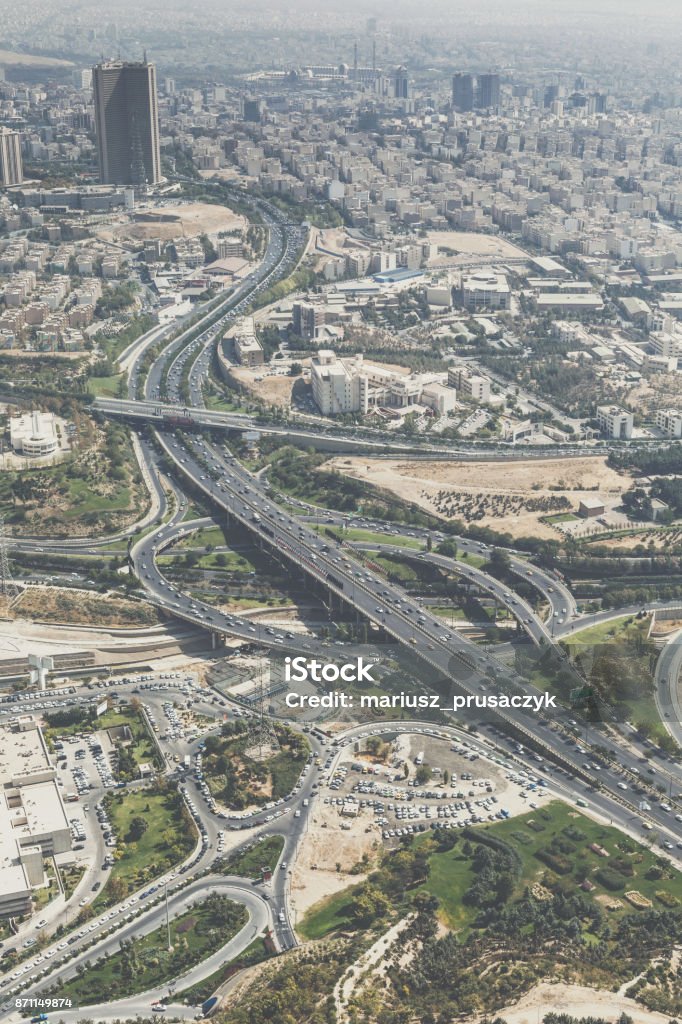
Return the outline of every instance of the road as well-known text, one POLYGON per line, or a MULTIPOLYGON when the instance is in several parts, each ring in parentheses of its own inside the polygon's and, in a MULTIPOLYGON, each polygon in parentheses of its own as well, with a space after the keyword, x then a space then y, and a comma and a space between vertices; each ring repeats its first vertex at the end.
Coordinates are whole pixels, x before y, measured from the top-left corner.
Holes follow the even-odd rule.
MULTIPOLYGON (((250 530, 259 541, 268 545, 278 557, 286 559, 319 585, 345 599, 380 630, 411 650, 439 676, 450 679, 458 688, 476 696, 487 671, 495 672, 499 679, 510 679, 509 670, 407 597, 402 590, 370 572, 351 557, 350 552, 324 540, 270 500, 260 483, 233 459, 227 459, 207 442, 159 433, 160 442, 183 474, 202 490, 213 503, 250 530)), ((224 618, 211 608, 175 591, 169 599, 167 586, 152 569, 155 556, 164 546, 158 531, 147 535, 131 552, 139 575, 155 599, 168 602, 176 613, 213 629, 223 628, 224 618)), ((530 743, 550 757, 559 757, 553 741, 542 731, 536 716, 509 709, 501 717, 530 743)), ((569 762, 574 775, 596 781, 580 750, 561 751, 561 759, 569 762)), ((635 780, 641 771, 632 750, 618 749, 618 738, 610 740, 610 748, 635 780)), ((615 806, 627 801, 635 814, 638 807, 620 792, 615 781, 599 775, 599 784, 608 790, 615 806)), ((675 826, 665 812, 655 805, 649 813, 656 825, 675 833, 675 826)), ((278 642, 283 653, 298 652, 305 646, 299 637, 285 637, 278 642)), ((243 635, 244 624, 234 615, 228 625, 233 635, 243 635)), ((570 713, 558 709, 551 714, 568 729, 570 713)), ((263 634, 261 626, 260 642, 275 648, 278 639, 263 634)), ((256 626, 250 625, 251 637, 257 639, 256 626)))
MULTIPOLYGON (((332 600, 345 602, 369 623, 377 639, 389 637, 422 663, 426 683, 447 680, 453 691, 479 701, 489 694, 522 696, 526 685, 491 652, 485 652, 358 560, 350 546, 318 535, 310 521, 287 513, 273 501, 266 483, 246 470, 228 451, 202 438, 176 433, 174 428, 196 424, 243 430, 262 425, 234 414, 212 413, 203 408, 203 387, 217 337, 272 280, 291 270, 297 236, 285 230, 280 216, 268 211, 270 234, 264 262, 242 286, 170 342, 153 361, 144 382, 145 401, 137 401, 146 349, 129 353, 129 401, 99 400, 96 407, 106 414, 151 420, 157 427, 156 442, 182 478, 203 494, 218 516, 240 525, 257 543, 332 600), (184 416, 183 394, 188 400, 188 416, 184 416)), ((198 828, 196 850, 177 868, 45 951, 45 958, 19 975, 0 975, 1 997, 27 989, 38 993, 72 974, 83 961, 114 952, 123 938, 155 929, 165 920, 167 891, 169 913, 180 914, 189 901, 216 888, 247 905, 252 921, 230 944, 196 967, 182 982, 188 984, 212 973, 219 964, 239 953, 263 927, 269 926, 282 950, 297 943, 289 917, 288 880, 316 793, 319 773, 314 765, 302 775, 290 795, 247 817, 217 815, 191 773, 179 785, 198 828), (234 851, 267 835, 282 834, 285 846, 269 892, 244 880, 215 875, 218 841, 226 828, 234 851), (43 963, 53 972, 46 981, 43 963)), ((545 774, 556 794, 572 800, 577 788, 589 789, 589 805, 601 816, 638 835, 644 821, 675 860, 682 829, 660 803, 641 810, 635 788, 647 793, 640 779, 640 754, 633 740, 585 726, 583 737, 564 708, 542 717, 510 707, 482 723, 475 707, 466 719, 478 725, 480 745, 491 751, 507 747, 506 756, 545 774), (605 759, 590 750, 595 744, 606 748, 605 759), (495 728, 494 741, 482 732, 495 728)), ((269 650, 337 660, 348 655, 312 636, 280 632, 219 611, 172 586, 158 569, 157 557, 191 526, 180 525, 180 509, 166 522, 157 523, 168 513, 153 445, 141 446, 148 486, 157 493, 156 527, 131 546, 130 561, 152 602, 220 638, 222 633, 241 637, 269 650)), ((552 647, 552 638, 601 620, 600 615, 578 619, 572 595, 558 579, 511 551, 509 569, 544 595, 551 610, 549 627, 520 596, 484 570, 433 552, 412 551, 409 556, 428 560, 466 576, 512 610, 538 647, 552 647)), ((96 1011, 97 1020, 149 1012, 152 992, 96 1011)), ((164 740, 161 749, 172 774, 172 758, 199 751, 201 738, 188 743, 164 740)), ((489 558, 492 549, 458 537, 461 551, 489 558)), ((682 785, 681 769, 650 759, 651 771, 666 772, 682 785)), ((338 434, 332 440, 355 445, 372 443, 387 451, 385 442, 338 434)), ((215 697, 200 696, 197 705, 214 718, 215 697)), ((386 525, 356 519, 353 524, 386 532, 386 525)), ((407 553, 387 536, 381 550, 407 553)), ((314 429, 296 430, 296 437, 320 439, 314 429)), ((510 457, 543 457, 544 453, 523 449, 510 457)), ((327 524, 348 523, 348 517, 319 516, 327 524)), ((679 665, 677 648, 671 649, 667 671, 679 665)), ((356 727, 341 738, 349 741, 368 727, 356 727)), ((159 700, 146 693, 144 700, 159 713, 159 700)), ((310 734, 313 752, 325 742, 310 734)), ((465 449, 469 457, 481 458, 481 450, 465 449)), ((418 723, 401 724, 401 728, 419 731, 418 723)), ((427 531, 404 531, 426 539, 427 531)), ((6 1003, 0 1020, 13 1012, 6 1003)), ((447 458, 466 457, 448 449, 447 458)), ((61 549, 73 550, 67 539, 61 549)))
MULTIPOLYGON (((221 965, 233 959, 252 942, 254 937, 272 927, 272 911, 270 902, 264 898, 263 892, 242 878, 209 874, 190 883, 185 887, 168 895, 167 902, 162 893, 150 908, 137 915, 128 914, 123 924, 109 924, 110 917, 108 912, 93 923, 94 938, 98 939, 66 962, 57 965, 50 975, 49 984, 65 982, 74 977, 85 963, 100 957, 109 957, 119 952, 121 943, 131 939, 137 939, 164 926, 168 917, 175 918, 213 894, 224 896, 244 906, 249 914, 248 921, 235 936, 196 966, 174 980, 173 991, 180 991, 191 987, 217 971, 221 965)), ((123 1000, 103 1003, 103 1013, 123 1018, 151 1011, 151 1003, 160 998, 160 993, 156 990, 123 1000)), ((86 1016, 98 1021, 102 1019, 98 1007, 88 1006, 59 1012, 59 1018, 65 1020, 79 1020, 86 1016)), ((45 987, 38 983, 31 986, 31 994, 38 997, 45 987)), ((19 1015, 5 1012, 3 1020, 21 1019, 19 1015)), ((187 1015, 196 1016, 198 1007, 184 1008, 187 1015)), ((47 956, 59 947, 55 946, 42 950, 42 956, 47 956)))
POLYGON ((657 707, 663 723, 670 734, 677 743, 682 746, 682 701, 680 691, 682 667, 682 631, 679 631, 669 639, 657 661, 654 682, 657 707))

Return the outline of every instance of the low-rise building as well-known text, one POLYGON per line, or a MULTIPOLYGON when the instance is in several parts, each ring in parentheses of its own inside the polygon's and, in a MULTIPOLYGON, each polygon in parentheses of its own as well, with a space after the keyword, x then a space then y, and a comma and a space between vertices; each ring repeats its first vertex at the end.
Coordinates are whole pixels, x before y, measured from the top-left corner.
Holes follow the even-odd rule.
POLYGON ((468 310, 472 312, 483 310, 506 310, 510 309, 511 294, 506 275, 485 269, 462 275, 461 286, 461 297, 462 305, 468 310))
POLYGON ((578 514, 585 518, 595 518, 605 514, 605 505, 602 499, 598 497, 587 497, 580 500, 578 510, 578 514))
POLYGON ((59 442, 54 414, 35 411, 10 418, 10 438, 12 447, 15 452, 27 456, 44 456, 52 454, 58 450, 59 442))
POLYGON ((490 397, 490 381, 487 377, 473 373, 465 367, 449 367, 448 372, 448 385, 456 389, 460 394, 481 402, 487 402, 490 397))
POLYGON ((243 317, 237 324, 230 334, 232 338, 236 357, 241 365, 252 367, 262 365, 264 361, 264 355, 262 347, 257 339, 254 321, 252 317, 243 317))
POLYGON ((0 918, 8 918, 28 913, 31 909, 32 889, 44 883, 43 858, 65 853, 72 849, 72 836, 56 778, 56 769, 51 763, 42 734, 33 719, 24 716, 0 729, 0 918))

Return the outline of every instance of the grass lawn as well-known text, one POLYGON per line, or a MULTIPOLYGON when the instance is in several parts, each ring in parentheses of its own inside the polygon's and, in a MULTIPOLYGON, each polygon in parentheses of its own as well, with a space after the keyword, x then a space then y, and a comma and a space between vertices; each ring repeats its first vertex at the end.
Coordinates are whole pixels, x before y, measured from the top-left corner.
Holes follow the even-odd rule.
POLYGON ((354 897, 361 889, 361 885, 353 885, 317 903, 307 911, 303 919, 297 926, 297 930, 302 938, 309 940, 322 938, 329 933, 353 924, 353 903, 354 897))
POLYGON ((179 794, 148 789, 105 797, 105 801, 121 855, 115 862, 109 879, 93 905, 98 911, 116 902, 130 892, 159 876, 186 857, 194 846, 196 837, 188 816, 184 813, 179 794), (137 841, 127 841, 131 820, 140 816, 147 822, 147 829, 137 841))
POLYGON ((119 484, 112 492, 106 495, 93 493, 88 481, 82 478, 70 478, 68 482, 69 498, 71 506, 60 513, 66 519, 77 518, 89 512, 103 512, 130 511, 132 503, 132 495, 130 487, 124 483, 119 484))
POLYGON ((579 517, 571 513, 562 513, 545 517, 541 517, 541 521, 550 525, 555 524, 577 521, 579 517))
POLYGON ((572 659, 582 659, 588 666, 593 652, 611 663, 611 675, 614 679, 609 695, 610 699, 620 702, 629 720, 658 742, 669 743, 670 739, 656 706, 653 682, 657 652, 648 639, 649 618, 631 615, 619 617, 587 628, 565 638, 562 642, 572 659))
POLYGON ((316 532, 332 534, 339 539, 368 543, 378 543, 420 550, 425 550, 426 544, 422 539, 397 536, 353 527, 343 528, 330 525, 315 525, 316 532))
POLYGON ((103 377, 90 377, 87 384, 88 392, 95 396, 114 398, 119 398, 119 391, 121 382, 124 381, 124 374, 121 373, 103 377))
POLYGON ((176 549, 186 548, 203 547, 211 545, 218 546, 223 546, 227 544, 227 540, 224 531, 219 527, 213 526, 199 529, 181 538, 175 546, 176 549))
POLYGON ((384 568, 390 576, 406 582, 409 581, 415 581, 419 578, 417 572, 412 568, 394 558, 382 556, 375 553, 371 553, 372 561, 384 568))
POLYGON ((456 556, 456 560, 472 567, 473 568, 480 568, 485 565, 488 561, 486 557, 477 554, 458 551, 456 556))
MULTIPOLYGON (((657 877, 659 858, 657 853, 637 843, 616 829, 595 822, 560 801, 553 802, 524 815, 478 828, 508 843, 520 856, 523 869, 513 897, 519 897, 525 888, 540 880, 552 890, 575 891, 584 878, 596 886, 591 896, 603 907, 605 902, 620 901, 620 909, 608 911, 609 916, 617 919, 635 910, 623 896, 624 892, 634 890, 651 900, 656 909, 665 909, 664 899, 682 901, 682 874, 671 867, 664 870, 663 877, 657 877), (556 872, 536 855, 547 850, 555 840, 573 847, 566 846, 566 873, 556 872), (609 857, 603 857, 588 848, 594 843, 608 852, 609 857), (604 884, 598 875, 601 869, 607 869, 611 887, 604 884)), ((444 921, 451 927, 460 929, 475 918, 477 911, 462 904, 461 897, 473 879, 469 858, 462 855, 462 840, 452 850, 432 854, 429 879, 422 887, 440 899, 444 921)))
MULTIPOLYGON (((682 903, 682 875, 654 850, 633 840, 616 829, 593 821, 574 808, 558 800, 517 817, 483 826, 475 826, 470 831, 502 840, 519 856, 521 868, 511 899, 519 899, 527 888, 539 882, 553 893, 571 894, 577 892, 596 902, 608 917, 617 921, 629 914, 640 913, 625 897, 626 892, 638 892, 659 911, 675 907, 682 903), (595 887, 588 892, 579 888, 584 881, 595 887), (589 848, 593 845, 606 852, 607 856, 589 848)), ((466 905, 462 898, 475 878, 471 854, 465 851, 465 839, 459 835, 456 844, 449 850, 434 850, 429 857, 429 875, 418 888, 439 898, 441 919, 448 927, 461 933, 468 931, 478 914, 478 908, 466 905)), ((318 939, 338 929, 354 927, 353 899, 361 887, 356 885, 323 900, 308 910, 298 929, 304 939, 318 939)), ((430 832, 414 838, 416 844, 436 844, 430 832)), ((369 879, 381 885, 381 869, 369 879)))
POLYGON ((254 565, 243 556, 230 550, 201 555, 190 564, 185 562, 185 556, 179 552, 175 554, 160 556, 157 560, 158 565, 174 566, 182 568, 242 573, 252 573, 256 571, 254 565))
POLYGON ((257 842, 253 848, 228 858, 223 867, 223 874, 242 876, 248 878, 255 878, 260 875, 262 868, 275 869, 281 855, 284 845, 284 837, 279 835, 267 837, 261 844, 257 842))
POLYGON ((616 641, 626 630, 628 625, 634 621, 634 616, 621 616, 573 633, 563 641, 567 647, 590 646, 616 641))
POLYGON ((438 606, 429 606, 428 610, 432 613, 441 617, 447 620, 451 619, 456 620, 466 620, 467 616, 462 608, 458 608, 438 606))
POLYGON ((163 985, 201 962, 228 942, 248 921, 248 913, 244 907, 223 897, 210 896, 204 902, 173 919, 170 924, 171 951, 168 950, 166 924, 154 931, 126 943, 123 948, 60 987, 57 992, 58 997, 69 997, 82 1006, 109 1000, 117 999, 163 985))
POLYGON ((229 399, 223 395, 214 393, 210 388, 204 390, 204 397, 206 408, 213 411, 219 411, 239 413, 248 413, 247 407, 229 399))

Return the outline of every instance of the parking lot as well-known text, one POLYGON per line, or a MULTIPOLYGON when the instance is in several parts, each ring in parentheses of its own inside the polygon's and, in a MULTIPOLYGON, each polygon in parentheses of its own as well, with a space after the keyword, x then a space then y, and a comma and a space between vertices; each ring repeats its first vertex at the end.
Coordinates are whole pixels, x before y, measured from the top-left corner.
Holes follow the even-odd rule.
POLYGON ((102 730, 91 733, 81 733, 56 739, 54 745, 60 779, 64 789, 64 799, 68 802, 73 795, 83 798, 90 790, 114 788, 117 784, 116 771, 118 757, 116 749, 106 731, 102 730))
POLYGON ((321 795, 327 817, 336 815, 339 827, 348 831, 355 829, 379 831, 385 844, 430 829, 454 829, 503 819, 536 807, 547 798, 547 783, 540 775, 495 763, 484 756, 474 741, 439 738, 435 735, 399 735, 389 742, 382 738, 381 744, 373 750, 354 750, 355 743, 347 746, 335 764, 330 756, 325 764, 324 784, 321 795))

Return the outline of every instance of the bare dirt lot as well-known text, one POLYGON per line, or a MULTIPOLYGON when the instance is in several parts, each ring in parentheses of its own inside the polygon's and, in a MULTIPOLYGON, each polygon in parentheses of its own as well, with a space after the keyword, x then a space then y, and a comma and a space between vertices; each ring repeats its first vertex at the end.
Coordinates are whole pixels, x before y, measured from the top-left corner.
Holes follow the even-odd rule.
MULTIPOLYGON (((266 375, 267 371, 265 367, 250 368, 246 367, 235 367, 232 371, 233 376, 242 386, 267 403, 289 408, 292 403, 292 391, 296 382, 302 380, 302 375, 292 376, 287 374, 266 375)), ((302 360, 302 365, 309 366, 311 360, 302 360)))
POLYGON ((366 872, 350 875, 350 870, 361 861, 363 854, 367 854, 370 867, 374 865, 379 850, 380 842, 376 831, 366 831, 367 821, 363 822, 361 828, 356 821, 349 830, 343 830, 337 808, 324 804, 318 796, 306 840, 302 845, 292 874, 291 891, 296 909, 299 916, 319 901, 363 880, 366 876, 366 872))
POLYGON ((600 496, 608 506, 616 505, 621 494, 631 486, 631 478, 609 469, 604 458, 548 459, 490 462, 419 462, 338 457, 326 463, 325 467, 389 490, 437 515, 503 529, 515 536, 530 535, 555 538, 553 527, 541 522, 541 517, 563 510, 551 505, 560 497, 568 502, 563 511, 576 511, 581 498, 600 496))
MULTIPOLYGON (((433 822, 455 828, 455 822, 476 815, 482 820, 503 809, 512 816, 528 811, 528 796, 524 785, 512 780, 506 771, 482 755, 470 737, 455 741, 421 733, 391 733, 376 733, 377 745, 372 739, 345 746, 335 764, 320 776, 320 791, 315 797, 308 831, 293 870, 292 887, 297 912, 301 915, 314 904, 362 880, 375 865, 381 847, 396 847, 400 841, 395 829, 426 832, 433 822), (364 854, 368 855, 361 873, 356 873, 364 854), (418 782, 419 771, 429 778, 424 782, 418 782), (355 813, 349 812, 349 805, 355 805, 355 813), (490 799, 490 807, 482 806, 490 799)), ((538 790, 533 797, 541 801, 545 792, 538 790)))
MULTIPOLYGON (((635 1024, 668 1024, 669 1016, 648 1010, 620 993, 601 991, 577 985, 542 983, 534 988, 515 1005, 501 1010, 499 1016, 509 1024, 535 1024, 547 1014, 551 1012, 582 1018, 592 1015, 614 1023, 622 1013, 628 1014, 635 1024)), ((481 1017, 468 1018, 467 1024, 479 1024, 481 1017)))
POLYGON ((14 613, 19 617, 38 621, 57 622, 80 625, 141 628, 156 624, 159 620, 154 609, 141 602, 66 589, 30 587, 26 590, 14 605, 14 613))
POLYGON ((176 238, 197 236, 203 233, 213 234, 221 231, 242 230, 247 226, 244 218, 234 213, 227 207, 204 203, 189 203, 155 207, 139 207, 135 212, 135 219, 122 221, 112 226, 108 226, 99 232, 99 236, 108 240, 133 239, 137 241, 156 238, 166 241, 176 238))
MULTIPOLYGON (((433 231, 428 233, 428 241, 432 244, 452 250, 465 257, 470 256, 509 258, 527 258, 527 254, 516 246, 500 237, 472 232, 442 231, 433 231)), ((448 261, 447 256, 441 252, 432 262, 442 264, 448 261)), ((451 257, 454 264, 458 257, 451 257)))
POLYGON ((641 546, 648 548, 653 545, 654 549, 658 551, 676 551, 682 548, 682 527, 674 527, 670 529, 663 529, 654 527, 636 531, 626 534, 598 540, 597 546, 615 550, 631 551, 641 546))

